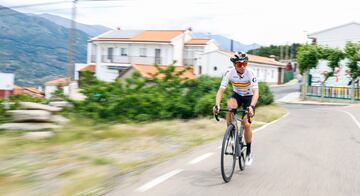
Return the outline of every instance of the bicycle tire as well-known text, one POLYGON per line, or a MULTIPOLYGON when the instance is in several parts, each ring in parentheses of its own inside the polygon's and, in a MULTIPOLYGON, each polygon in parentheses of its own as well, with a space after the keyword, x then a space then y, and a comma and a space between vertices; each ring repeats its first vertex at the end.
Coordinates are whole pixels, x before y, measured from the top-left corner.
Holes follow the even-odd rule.
POLYGON ((242 152, 240 157, 239 158, 239 168, 241 171, 245 170, 245 153, 242 152))
POLYGON ((246 152, 246 147, 244 145, 244 141, 243 140, 240 144, 239 143, 240 147, 241 154, 238 160, 239 165, 239 169, 242 171, 245 170, 245 162, 246 154, 245 156, 246 152))
POLYGON ((222 144, 221 153, 221 171, 222 177, 223 179, 226 183, 230 181, 233 175, 235 167, 236 161, 236 157, 235 150, 236 146, 235 133, 235 128, 233 125, 229 125, 225 132, 222 144), (228 175, 227 172, 225 170, 227 169, 225 165, 225 156, 232 156, 232 164, 230 168, 230 172, 228 175), (234 142, 232 142, 232 155, 230 154, 231 155, 226 154, 228 145, 231 138, 232 138, 234 142))

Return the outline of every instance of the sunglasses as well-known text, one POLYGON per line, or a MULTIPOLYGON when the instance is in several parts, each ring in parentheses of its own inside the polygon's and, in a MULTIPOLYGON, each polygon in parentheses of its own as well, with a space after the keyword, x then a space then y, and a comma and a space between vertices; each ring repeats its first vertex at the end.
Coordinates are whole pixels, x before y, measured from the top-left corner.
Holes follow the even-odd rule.
POLYGON ((245 67, 247 66, 247 62, 239 62, 234 65, 238 68, 245 67))

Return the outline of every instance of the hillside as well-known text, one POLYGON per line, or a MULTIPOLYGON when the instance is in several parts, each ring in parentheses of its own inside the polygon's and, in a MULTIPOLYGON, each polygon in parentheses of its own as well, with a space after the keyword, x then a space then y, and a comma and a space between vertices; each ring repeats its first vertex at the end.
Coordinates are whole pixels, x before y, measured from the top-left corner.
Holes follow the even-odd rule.
MULTIPOLYGON (((25 14, 0 6, 1 13, 0 14, 0 72, 15 73, 15 81, 17 85, 26 86, 38 86, 49 80, 64 76, 66 75, 67 56, 68 48, 69 29, 63 27, 41 17, 25 14)), ((85 33, 81 31, 77 31, 75 58, 75 62, 86 62, 86 46, 89 36, 85 33)))
MULTIPOLYGON (((214 39, 221 49, 228 50, 230 51, 231 41, 231 39, 221 35, 211 35, 211 38, 214 39)), ((237 41, 234 41, 233 50, 236 51, 242 51, 246 52, 250 50, 256 49, 261 47, 261 45, 255 43, 249 45, 243 44, 237 41)), ((208 34, 200 32, 196 32, 193 34, 195 37, 204 38, 208 38, 209 36, 208 34)))
MULTIPOLYGON (((90 25, 79 23, 78 22, 76 26, 77 28, 77 29, 82 31, 93 37, 97 36, 110 30, 112 29, 101 25, 90 25)), ((48 19, 53 22, 66 28, 70 28, 71 20, 69 19, 54 15, 48 14, 42 14, 38 16, 48 19)))

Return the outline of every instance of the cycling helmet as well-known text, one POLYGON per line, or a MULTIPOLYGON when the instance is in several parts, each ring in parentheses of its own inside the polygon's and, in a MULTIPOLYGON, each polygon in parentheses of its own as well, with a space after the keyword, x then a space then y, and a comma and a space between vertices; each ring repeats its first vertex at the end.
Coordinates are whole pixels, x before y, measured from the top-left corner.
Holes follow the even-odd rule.
POLYGON ((235 64, 239 62, 248 62, 248 55, 247 57, 246 53, 240 52, 236 52, 233 57, 229 58, 231 59, 229 60, 235 64))

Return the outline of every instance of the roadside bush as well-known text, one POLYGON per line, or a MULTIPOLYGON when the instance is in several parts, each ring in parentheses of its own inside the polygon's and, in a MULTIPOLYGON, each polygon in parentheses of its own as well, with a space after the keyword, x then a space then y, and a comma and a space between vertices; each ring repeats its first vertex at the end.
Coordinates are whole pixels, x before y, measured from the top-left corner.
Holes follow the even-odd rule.
POLYGON ((269 105, 269 104, 273 103, 274 99, 273 101, 273 95, 270 89, 266 83, 264 82, 259 82, 259 92, 260 94, 257 106, 265 105, 269 105))
POLYGON ((6 111, 3 104, 4 100, 0 99, 0 123, 4 122, 6 119, 6 111))
MULTIPOLYGON (((186 119, 201 116, 211 116, 216 94, 220 84, 221 79, 207 76, 201 76, 193 80, 184 79, 179 77, 185 71, 176 72, 174 66, 170 65, 167 69, 158 67, 158 74, 153 75, 148 79, 141 77, 139 73, 134 73, 131 77, 110 83, 97 80, 91 73, 85 73, 81 83, 82 92, 87 98, 81 102, 73 102, 75 111, 80 114, 97 120, 114 121, 144 121, 179 118, 186 119)), ((271 104, 273 100, 271 92, 265 83, 260 83, 260 95, 259 105, 271 104)), ((222 107, 225 108, 227 99, 232 92, 230 84, 223 98, 222 107)))
POLYGON ((12 102, 17 102, 15 103, 22 102, 28 102, 45 103, 46 101, 46 99, 45 98, 37 97, 33 97, 29 95, 23 94, 18 94, 16 95, 12 95, 9 97, 9 101, 12 102))

